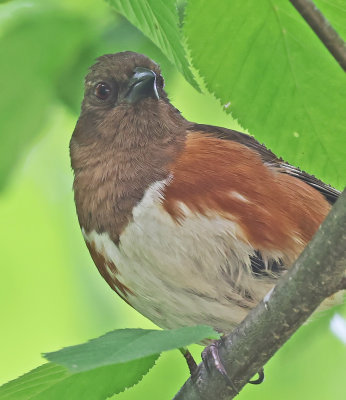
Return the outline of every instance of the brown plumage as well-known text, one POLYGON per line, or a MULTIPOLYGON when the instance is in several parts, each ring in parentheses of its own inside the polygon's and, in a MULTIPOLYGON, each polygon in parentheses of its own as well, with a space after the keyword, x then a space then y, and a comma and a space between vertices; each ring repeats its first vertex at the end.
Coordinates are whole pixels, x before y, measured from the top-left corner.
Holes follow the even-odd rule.
POLYGON ((288 261, 293 261, 310 240, 330 208, 325 198, 317 191, 300 180, 282 173, 276 168, 265 165, 257 152, 238 142, 226 141, 197 132, 187 134, 184 149, 171 167, 173 178, 171 183, 165 188, 163 205, 168 213, 178 220, 185 217, 177 205, 183 201, 190 210, 205 215, 215 212, 239 223, 242 233, 242 240, 250 242, 256 249, 265 253, 278 250, 287 256, 288 261))
POLYGON ((86 77, 86 88, 80 117, 72 137, 70 146, 72 165, 75 174, 74 187, 76 207, 83 234, 95 263, 108 284, 126 301, 143 314, 164 328, 169 328, 200 323, 210 324, 223 333, 232 330, 274 285, 279 275, 289 268, 316 231, 339 193, 316 178, 286 163, 250 136, 232 130, 189 122, 171 105, 163 88, 163 79, 158 66, 143 55, 127 52, 101 57, 86 77))

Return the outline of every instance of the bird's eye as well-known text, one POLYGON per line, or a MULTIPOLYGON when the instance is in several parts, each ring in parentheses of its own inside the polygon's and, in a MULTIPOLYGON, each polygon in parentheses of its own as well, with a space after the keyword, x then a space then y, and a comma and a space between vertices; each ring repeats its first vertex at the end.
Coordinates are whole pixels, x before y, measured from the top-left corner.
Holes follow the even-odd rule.
POLYGON ((103 82, 98 82, 100 83, 96 84, 94 94, 95 92, 96 97, 97 97, 101 100, 105 100, 110 96, 111 92, 111 88, 107 83, 103 82))

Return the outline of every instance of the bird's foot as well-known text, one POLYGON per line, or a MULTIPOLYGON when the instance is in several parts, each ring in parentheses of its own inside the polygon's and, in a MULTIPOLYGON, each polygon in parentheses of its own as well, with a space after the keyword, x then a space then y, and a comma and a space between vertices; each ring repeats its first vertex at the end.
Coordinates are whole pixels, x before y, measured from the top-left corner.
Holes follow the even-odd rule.
MULTIPOLYGON (((202 360, 208 372, 213 365, 216 369, 224 378, 229 386, 238 394, 239 392, 232 381, 229 377, 225 368, 220 358, 219 351, 219 347, 222 342, 222 338, 221 341, 216 341, 212 342, 209 346, 204 349, 202 353, 202 360), (212 360, 212 365, 210 365, 210 360, 212 360)), ((191 353, 185 348, 179 348, 180 352, 182 353, 186 360, 190 373, 191 377, 193 380, 196 378, 198 370, 198 366, 193 357, 191 353)), ((254 380, 250 380, 249 383, 254 384, 261 384, 265 379, 263 367, 258 372, 258 378, 254 380)))
MULTIPOLYGON (((219 351, 219 347, 222 342, 222 337, 221 340, 213 342, 207 347, 203 350, 202 355, 202 359, 205 366, 210 372, 210 361, 212 359, 213 365, 216 369, 225 379, 230 387, 237 393, 239 393, 237 389, 232 381, 229 377, 225 368, 220 358, 219 351)), ((249 383, 254 384, 261 384, 265 379, 263 367, 258 372, 258 378, 254 380, 250 380, 249 383)))
POLYGON ((212 360, 213 365, 219 373, 223 376, 226 381, 228 386, 229 386, 238 394, 239 392, 232 381, 229 377, 225 368, 220 358, 219 352, 219 348, 221 341, 214 341, 207 347, 203 350, 202 355, 202 359, 205 366, 208 371, 212 370, 211 369, 210 361, 212 360))

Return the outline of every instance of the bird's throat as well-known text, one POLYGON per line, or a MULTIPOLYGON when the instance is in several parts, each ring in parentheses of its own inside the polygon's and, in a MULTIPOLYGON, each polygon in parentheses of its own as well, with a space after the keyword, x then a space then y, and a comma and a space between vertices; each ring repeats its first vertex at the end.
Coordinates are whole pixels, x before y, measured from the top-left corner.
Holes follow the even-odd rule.
POLYGON ((75 203, 80 224, 87 232, 94 231, 100 233, 107 232, 115 243, 119 242, 119 237, 121 233, 132 219, 132 210, 142 199, 146 191, 153 183, 167 179, 170 174, 170 165, 183 149, 185 136, 181 135, 163 135, 158 139, 150 141, 144 146, 133 147, 130 152, 113 146, 98 149, 93 146, 81 146, 71 143, 71 154, 72 164, 75 174, 74 185, 75 203))

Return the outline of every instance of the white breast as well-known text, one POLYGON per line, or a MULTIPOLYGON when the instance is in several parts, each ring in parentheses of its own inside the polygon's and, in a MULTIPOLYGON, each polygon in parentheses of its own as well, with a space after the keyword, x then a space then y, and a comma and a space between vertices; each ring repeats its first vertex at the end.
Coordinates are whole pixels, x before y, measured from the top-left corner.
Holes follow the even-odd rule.
POLYGON ((167 181, 154 183, 147 191, 143 199, 133 210, 133 219, 121 235, 119 246, 115 245, 106 233, 98 234, 94 231, 87 233, 83 230, 86 241, 93 242, 97 251, 103 254, 105 258, 113 262, 118 270, 117 279, 131 290, 133 294, 128 294, 128 301, 137 310, 163 328, 173 328, 187 325, 208 324, 223 332, 229 331, 245 317, 248 312, 273 286, 274 279, 254 279, 250 267, 250 256, 255 251, 250 245, 239 239, 241 233, 236 223, 215 214, 206 216, 194 214, 187 209, 184 204, 179 204, 187 217, 178 224, 162 207, 162 190, 167 181))

